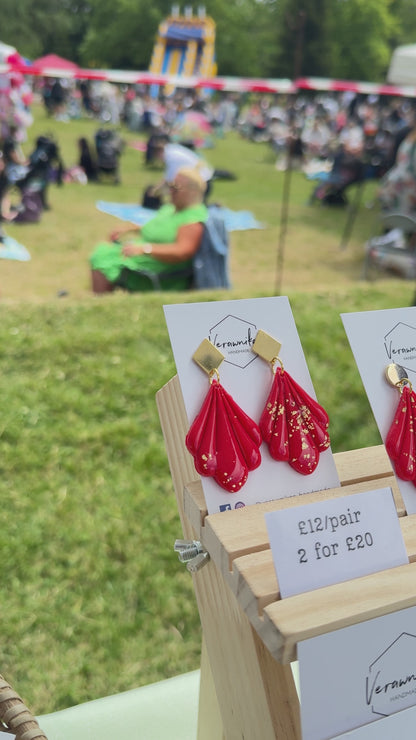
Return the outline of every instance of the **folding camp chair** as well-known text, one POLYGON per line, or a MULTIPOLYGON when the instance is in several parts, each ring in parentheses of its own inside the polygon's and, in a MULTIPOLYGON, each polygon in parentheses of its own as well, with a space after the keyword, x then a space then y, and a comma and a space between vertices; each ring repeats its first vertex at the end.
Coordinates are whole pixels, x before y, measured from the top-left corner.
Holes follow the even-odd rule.
POLYGON ((415 243, 416 227, 416 216, 409 214, 390 212, 381 215, 383 228, 390 230, 382 236, 372 238, 366 242, 363 270, 363 278, 370 280, 383 275, 390 275, 404 279, 411 280, 416 279, 416 247, 415 243))
POLYGON ((205 223, 200 245, 191 265, 174 270, 170 267, 158 273, 140 269, 123 268, 115 286, 124 289, 128 289, 128 279, 129 273, 134 272, 150 282, 151 287, 155 290, 165 290, 166 281, 174 277, 179 278, 184 278, 188 289, 230 289, 228 257, 229 257, 229 238, 223 219, 215 213, 209 210, 209 216, 205 223))

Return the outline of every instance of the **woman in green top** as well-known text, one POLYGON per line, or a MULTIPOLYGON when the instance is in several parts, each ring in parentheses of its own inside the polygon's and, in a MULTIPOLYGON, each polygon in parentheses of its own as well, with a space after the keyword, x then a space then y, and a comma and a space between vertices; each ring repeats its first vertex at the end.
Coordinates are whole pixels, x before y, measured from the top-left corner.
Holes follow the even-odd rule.
MULTIPOLYGON (((135 227, 113 233, 110 238, 115 241, 98 244, 90 258, 93 293, 104 293, 113 291, 124 266, 133 270, 143 269, 153 272, 162 272, 168 265, 182 273, 184 266, 190 263, 200 244, 203 232, 203 224, 208 216, 207 207, 202 203, 206 186, 198 171, 190 168, 183 168, 178 172, 170 186, 171 204, 162 207, 151 220, 142 227, 135 227), (124 234, 135 231, 140 234, 139 238, 117 243, 124 234)), ((134 291, 150 289, 149 281, 131 271, 128 280, 127 288, 134 291)), ((177 278, 171 277, 166 288, 179 290, 186 288, 186 279, 179 273, 177 278)))

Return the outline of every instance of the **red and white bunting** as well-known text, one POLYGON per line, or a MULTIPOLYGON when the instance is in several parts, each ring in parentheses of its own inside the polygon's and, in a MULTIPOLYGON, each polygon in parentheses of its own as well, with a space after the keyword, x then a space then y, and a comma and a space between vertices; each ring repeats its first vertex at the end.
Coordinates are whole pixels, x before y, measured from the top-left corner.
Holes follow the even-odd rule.
POLYGON ((290 94, 303 90, 337 92, 353 92, 368 95, 384 95, 416 98, 416 86, 400 86, 383 83, 375 83, 312 77, 299 78, 293 81, 288 79, 265 79, 226 77, 203 78, 195 76, 189 77, 160 74, 154 74, 147 72, 119 70, 75 69, 75 71, 49 68, 43 68, 22 64, 16 64, 2 63, 0 67, 0 73, 5 74, 16 71, 27 75, 49 77, 64 77, 68 79, 88 79, 94 81, 104 81, 121 84, 132 84, 168 86, 182 88, 206 89, 230 92, 240 92, 267 93, 271 94, 282 93, 290 94))
POLYGON ((376 83, 342 80, 338 80, 327 78, 298 78, 294 83, 297 90, 314 90, 340 92, 353 92, 368 95, 384 95, 404 97, 416 97, 416 87, 412 86, 400 86, 383 83, 376 83))

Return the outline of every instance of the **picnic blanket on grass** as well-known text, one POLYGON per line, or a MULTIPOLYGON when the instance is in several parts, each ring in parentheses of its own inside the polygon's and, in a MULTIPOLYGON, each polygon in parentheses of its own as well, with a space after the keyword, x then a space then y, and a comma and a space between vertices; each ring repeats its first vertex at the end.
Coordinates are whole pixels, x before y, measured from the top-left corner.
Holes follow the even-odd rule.
MULTIPOLYGON (((96 208, 100 211, 118 218, 141 226, 155 215, 155 211, 136 204, 120 203, 101 201, 96 201, 96 208)), ((212 214, 221 217, 224 221, 227 231, 231 231, 257 229, 262 229, 266 227, 258 221, 250 211, 233 211, 227 208, 218 206, 209 206, 209 209, 212 214)))
POLYGON ((6 235, 3 242, 0 242, 0 258, 21 261, 29 261, 31 258, 30 254, 26 248, 10 236, 6 235))

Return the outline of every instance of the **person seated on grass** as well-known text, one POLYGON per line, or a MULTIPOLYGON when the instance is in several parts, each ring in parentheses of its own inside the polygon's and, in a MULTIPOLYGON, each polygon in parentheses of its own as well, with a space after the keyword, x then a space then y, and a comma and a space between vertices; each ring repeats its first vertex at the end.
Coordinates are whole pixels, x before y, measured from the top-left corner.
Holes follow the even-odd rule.
POLYGON ((5 242, 6 236, 3 227, 3 222, 9 222, 16 218, 17 214, 17 210, 12 207, 10 195, 11 184, 10 183, 6 171, 6 162, 2 151, 0 149, 0 245, 5 242))
POLYGON ((204 202, 206 202, 212 191, 212 182, 215 172, 213 168, 208 163, 192 150, 188 147, 178 143, 172 143, 161 138, 154 143, 154 157, 164 164, 164 175, 163 180, 153 186, 153 195, 162 195, 166 184, 173 181, 176 174, 181 168, 195 168, 199 170, 205 183, 204 202))
POLYGON ((171 203, 165 205, 143 226, 130 227, 112 233, 110 237, 112 241, 98 244, 90 257, 92 290, 96 295, 113 291, 117 285, 124 268, 128 268, 126 287, 130 291, 150 290, 152 286, 149 280, 133 271, 140 270, 160 273, 168 268, 178 271, 178 276, 173 275, 163 283, 163 287, 172 290, 186 289, 188 281, 184 273, 184 267, 189 266, 200 245, 203 233, 203 225, 208 217, 208 211, 203 202, 206 185, 198 170, 185 167, 179 170, 170 186, 171 203), (138 236, 132 238, 134 231, 138 236))

